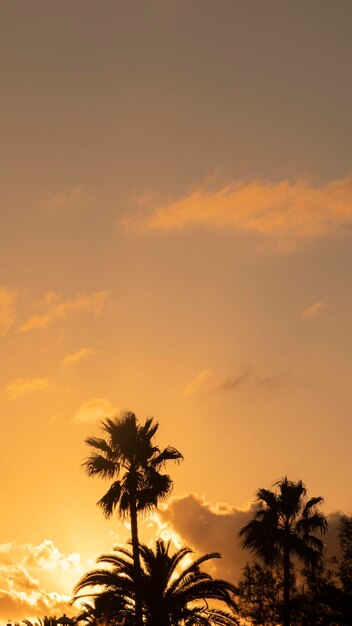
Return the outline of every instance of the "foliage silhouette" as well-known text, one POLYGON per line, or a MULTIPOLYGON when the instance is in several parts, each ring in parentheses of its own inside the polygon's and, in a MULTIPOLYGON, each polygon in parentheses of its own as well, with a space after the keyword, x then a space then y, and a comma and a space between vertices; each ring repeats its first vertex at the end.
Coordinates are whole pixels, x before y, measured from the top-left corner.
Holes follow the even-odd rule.
MULTIPOLYGON (((182 548, 169 555, 170 544, 158 539, 154 552, 144 544, 139 547, 142 560, 140 593, 143 612, 143 621, 146 626, 176 626, 182 623, 185 626, 233 626, 238 623, 235 616, 236 606, 233 598, 237 588, 222 579, 215 579, 201 569, 201 565, 211 559, 221 557, 218 553, 207 554, 190 563, 183 564, 192 551, 188 548, 182 548), (215 607, 211 602, 215 600, 215 607)), ((87 573, 75 587, 76 600, 80 591, 98 586, 105 592, 114 593, 117 598, 126 602, 127 612, 135 600, 135 570, 133 562, 133 553, 123 548, 116 548, 114 553, 101 556, 97 562, 109 565, 111 569, 103 568, 87 573)))
POLYGON ((283 626, 290 626, 290 580, 291 560, 293 555, 311 567, 313 573, 319 558, 322 554, 324 547, 322 540, 315 535, 319 533, 325 533, 327 529, 327 522, 325 516, 317 510, 323 499, 319 497, 313 497, 308 500, 306 496, 306 489, 302 481, 292 482, 286 477, 274 485, 279 489, 275 491, 262 488, 258 490, 256 497, 259 507, 251 521, 241 529, 242 547, 247 548, 268 566, 280 562, 283 570, 283 626))
POLYGON ((346 515, 342 515, 339 520, 339 538, 341 553, 341 557, 338 572, 341 583, 344 591, 350 594, 352 600, 352 518, 346 515))
POLYGON ((76 617, 75 622, 80 623, 82 622, 88 626, 119 626, 123 620, 124 626, 133 626, 135 618, 134 602, 128 602, 128 599, 112 590, 102 592, 91 599, 91 602, 86 602, 81 605, 81 611, 76 617))
POLYGON ((278 566, 271 567, 265 566, 256 562, 245 565, 241 578, 238 583, 238 594, 237 598, 239 613, 244 620, 248 621, 257 626, 275 626, 280 623, 282 615, 282 573, 278 570, 278 566))
MULTIPOLYGON (((134 580, 138 590, 140 583, 141 569, 140 565, 137 512, 150 510, 157 507, 159 501, 163 499, 172 491, 172 481, 169 475, 160 471, 168 460, 179 461, 183 458, 180 452, 173 447, 169 446, 162 451, 153 443, 153 439, 158 429, 158 423, 151 418, 146 419, 143 425, 139 423, 134 413, 126 411, 113 418, 105 418, 100 425, 106 438, 88 437, 85 442, 93 451, 83 464, 88 476, 98 476, 114 480, 108 490, 97 504, 101 507, 105 516, 110 517, 116 509, 122 517, 129 515, 131 524, 131 539, 135 572, 134 580)), ((141 610, 138 592, 136 598, 136 620, 137 626, 141 624, 141 610)))
POLYGON ((57 616, 44 616, 44 618, 37 618, 37 622, 33 622, 30 620, 23 620, 23 623, 27 626, 56 626, 58 618, 55 617, 57 616))

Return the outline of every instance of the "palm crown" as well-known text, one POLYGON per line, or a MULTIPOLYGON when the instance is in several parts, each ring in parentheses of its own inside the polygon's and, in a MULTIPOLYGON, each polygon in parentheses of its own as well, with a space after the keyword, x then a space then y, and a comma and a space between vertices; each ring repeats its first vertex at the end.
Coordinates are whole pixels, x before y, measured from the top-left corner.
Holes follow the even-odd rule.
POLYGON ((168 460, 182 460, 182 455, 174 447, 168 446, 162 451, 153 444, 152 440, 159 426, 152 418, 148 418, 143 425, 139 424, 134 413, 130 412, 123 412, 117 417, 103 419, 101 428, 107 436, 106 438, 88 437, 85 442, 95 451, 85 461, 84 466, 89 476, 99 475, 104 478, 115 479, 106 493, 97 503, 108 518, 117 506, 119 513, 123 516, 130 512, 131 500, 135 501, 137 511, 149 509, 157 506, 159 500, 165 498, 172 488, 172 481, 169 475, 159 471, 168 460))
MULTIPOLYGON (((139 547, 142 560, 141 576, 142 582, 140 590, 143 608, 144 622, 147 626, 169 626, 181 623, 195 626, 195 624, 225 626, 232 626, 237 623, 234 612, 236 608, 232 596, 236 591, 235 587, 226 581, 214 579, 208 574, 201 570, 201 565, 211 559, 221 557, 218 553, 207 554, 195 560, 182 568, 182 562, 193 552, 188 548, 181 548, 171 555, 169 553, 170 543, 165 544, 162 540, 157 540, 155 552, 144 544, 139 547), (217 601, 217 606, 211 606, 211 600, 217 601)), ((97 560, 109 565, 111 569, 100 569, 87 573, 76 586, 75 594, 85 588, 98 586, 107 592, 116 594, 116 598, 121 606, 121 597, 125 602, 128 616, 130 603, 134 601, 135 595, 133 556, 129 551, 122 548, 116 548, 113 554, 103 555, 97 560)))

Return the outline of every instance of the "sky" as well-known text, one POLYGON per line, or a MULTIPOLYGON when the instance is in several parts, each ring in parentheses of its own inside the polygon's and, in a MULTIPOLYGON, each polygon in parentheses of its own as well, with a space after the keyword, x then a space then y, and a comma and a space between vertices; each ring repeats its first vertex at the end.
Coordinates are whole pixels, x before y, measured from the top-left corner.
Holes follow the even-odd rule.
POLYGON ((140 522, 143 540, 167 533, 199 552, 223 551, 223 574, 234 579, 248 558, 238 547, 237 531, 251 516, 255 491, 285 477, 304 480, 310 495, 324 496, 324 511, 335 524, 337 511, 352 512, 350 459, 352 342, 351 325, 352 230, 351 37, 352 4, 347 0, 128 0, 27 0, 0 0, 1 129, 0 268, 0 378, 2 507, 0 545, 0 622, 72 611, 65 603, 81 574, 94 566, 95 556, 128 539, 128 528, 117 519, 105 520, 95 504, 107 488, 106 482, 87 478, 80 466, 87 455, 85 437, 99 434, 99 419, 126 409, 135 411, 142 422, 149 414, 159 421, 158 444, 176 446, 185 460, 169 470, 174 480, 173 495, 157 518, 140 522))

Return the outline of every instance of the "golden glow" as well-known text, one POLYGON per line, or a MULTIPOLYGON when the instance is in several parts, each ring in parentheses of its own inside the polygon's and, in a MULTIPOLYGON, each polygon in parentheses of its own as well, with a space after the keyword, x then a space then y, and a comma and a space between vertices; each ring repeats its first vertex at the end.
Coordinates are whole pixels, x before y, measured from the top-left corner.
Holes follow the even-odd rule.
POLYGON ((234 577, 243 561, 234 535, 249 511, 240 508, 260 488, 287 474, 291 480, 303 479, 311 493, 324 496, 326 513, 352 510, 352 492, 344 483, 350 474, 352 342, 351 338, 352 192, 351 92, 350 87, 352 3, 298 3, 149 0, 127 2, 84 0, 72 2, 1 2, 1 116, 0 339, 0 467, 3 488, 0 545, 0 622, 72 611, 65 603, 81 573, 94 566, 97 555, 129 540, 128 521, 105 520, 96 503, 107 489, 108 481, 88 479, 80 466, 88 454, 84 438, 100 435, 99 419, 129 408, 142 420, 149 414, 159 421, 158 445, 174 445, 186 460, 171 469, 175 495, 153 519, 140 519, 141 539, 150 544, 157 534, 202 551, 223 550, 222 574, 234 577))

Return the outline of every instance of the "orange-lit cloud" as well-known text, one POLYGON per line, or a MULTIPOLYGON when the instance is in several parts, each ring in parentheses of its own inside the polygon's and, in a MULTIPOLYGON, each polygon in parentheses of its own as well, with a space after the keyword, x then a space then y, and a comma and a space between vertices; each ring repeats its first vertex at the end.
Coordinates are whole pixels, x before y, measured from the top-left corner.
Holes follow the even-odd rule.
POLYGON ((203 386, 206 381, 210 379, 214 376, 210 369, 203 369, 197 374, 195 378, 190 381, 186 386, 184 390, 185 395, 191 396, 198 392, 203 386))
POLYGON ((8 383, 4 389, 4 391, 11 399, 15 399, 21 396, 29 393, 45 391, 51 388, 53 384, 51 380, 47 378, 35 377, 28 377, 26 378, 20 378, 13 380, 9 383, 8 383))
POLYGON ((17 290, 9 288, 5 286, 0 286, 0 336, 6 334, 13 324, 15 320, 16 315, 15 306, 17 298, 17 290))
POLYGON ((76 187, 69 188, 59 192, 50 198, 46 203, 46 205, 51 212, 55 214, 72 214, 87 204, 87 196, 82 186, 74 186, 76 187))
POLYGON ((14 619, 21 619, 40 616, 47 614, 61 614, 68 611, 69 596, 45 589, 45 583, 39 581, 43 571, 60 571, 70 569, 77 573, 77 579, 81 574, 81 568, 79 555, 75 553, 64 556, 50 540, 44 540, 40 545, 9 543, 0 545, 0 618, 6 619, 10 616, 14 619))
POLYGON ((93 423, 99 420, 116 414, 118 410, 110 401, 105 398, 97 397, 92 398, 81 404, 81 405, 73 417, 73 421, 77 423, 93 423))
POLYGON ((352 225, 352 177, 332 181, 324 185, 315 186, 304 180, 285 180, 275 183, 256 180, 248 183, 232 182, 214 190, 207 185, 200 186, 182 198, 173 200, 152 208, 149 213, 139 213, 124 220, 123 224, 128 228, 149 231, 166 231, 179 230, 196 226, 204 226, 211 229, 232 229, 241 233, 255 233, 275 240, 283 247, 293 247, 302 240, 310 240, 329 235, 339 230, 352 225))
POLYGON ((47 615, 54 615, 61 616, 64 612, 67 614, 73 610, 69 607, 70 597, 65 595, 54 592, 48 592, 39 586, 36 590, 28 591, 13 589, 8 589, 0 588, 0 616, 3 621, 8 620, 10 615, 13 620, 33 619, 47 615))
POLYGON ((46 539, 40 544, 36 546, 27 546, 28 550, 28 554, 26 554, 22 561, 26 566, 37 567, 45 570, 62 569, 66 570, 71 569, 76 569, 79 565, 80 561, 80 557, 79 553, 72 553, 68 555, 63 555, 54 544, 51 540, 46 539))
POLYGON ((83 348, 78 351, 74 353, 68 355, 61 361, 61 365, 64 367, 74 364, 81 360, 81 359, 91 355, 97 354, 101 352, 101 350, 99 350, 92 348, 83 348))
POLYGON ((309 318, 316 317, 321 311, 327 307, 327 302, 322 300, 315 303, 310 306, 303 311, 300 316, 302 320, 309 319, 309 318))
POLYGON ((65 318, 70 315, 83 312, 88 312, 98 316, 105 302, 108 292, 106 291, 101 291, 90 294, 78 294, 74 299, 63 301, 61 295, 51 292, 47 293, 45 305, 46 311, 40 314, 31 317, 17 329, 22 332, 38 328, 44 328, 51 324, 54 320, 65 318))

